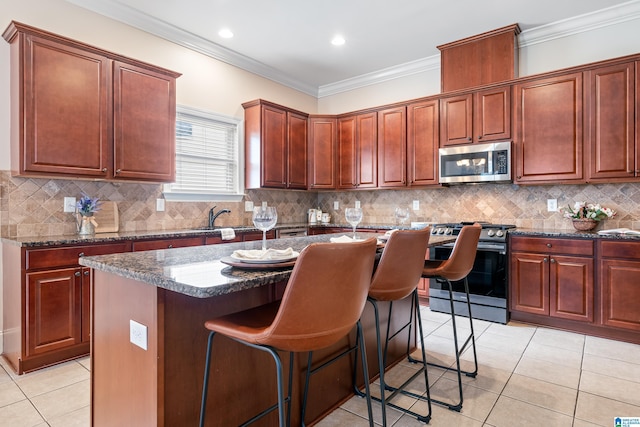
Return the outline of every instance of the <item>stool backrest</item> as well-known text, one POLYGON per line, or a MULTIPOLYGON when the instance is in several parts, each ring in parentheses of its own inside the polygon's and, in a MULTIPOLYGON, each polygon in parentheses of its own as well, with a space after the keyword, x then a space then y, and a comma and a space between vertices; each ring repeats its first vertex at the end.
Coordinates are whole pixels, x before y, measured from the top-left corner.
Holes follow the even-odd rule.
POLYGON ((414 291, 422 275, 431 229, 427 227, 419 230, 399 230, 391 234, 386 244, 379 263, 374 274, 369 294, 372 298, 382 301, 393 301, 405 298, 414 291))
POLYGON ((263 336, 264 343, 286 351, 310 351, 330 346, 346 335, 354 326, 362 314, 371 281, 376 250, 376 239, 372 238, 361 242, 345 243, 315 243, 308 246, 301 252, 296 262, 286 288, 276 317, 263 336))
POLYGON ((477 224, 471 225, 463 226, 456 240, 450 256, 437 270, 437 274, 451 281, 462 280, 469 274, 473 267, 477 251, 477 248, 482 228, 481 224, 477 224))

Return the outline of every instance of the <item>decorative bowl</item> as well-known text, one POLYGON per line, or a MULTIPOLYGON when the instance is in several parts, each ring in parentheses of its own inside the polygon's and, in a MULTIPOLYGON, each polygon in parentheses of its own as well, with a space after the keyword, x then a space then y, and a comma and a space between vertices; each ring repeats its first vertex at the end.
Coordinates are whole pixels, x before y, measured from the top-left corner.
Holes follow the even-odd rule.
POLYGON ((572 222, 575 229, 579 231, 588 231, 592 230, 597 226, 598 222, 596 220, 588 218, 581 218, 579 219, 572 219, 572 222))

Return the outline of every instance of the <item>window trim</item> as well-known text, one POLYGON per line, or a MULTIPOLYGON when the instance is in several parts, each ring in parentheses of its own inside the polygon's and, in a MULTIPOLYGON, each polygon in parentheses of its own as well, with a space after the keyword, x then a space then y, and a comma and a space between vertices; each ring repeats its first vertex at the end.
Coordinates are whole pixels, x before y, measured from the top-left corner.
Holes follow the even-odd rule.
POLYGON ((237 125, 238 145, 238 163, 237 168, 238 178, 238 193, 231 194, 211 193, 194 193, 179 191, 170 191, 170 184, 164 184, 162 190, 164 198, 168 201, 241 201, 244 197, 245 193, 244 172, 244 144, 241 142, 244 141, 244 120, 238 118, 196 108, 182 105, 177 105, 176 110, 176 122, 178 113, 188 114, 207 119, 215 120, 237 125))

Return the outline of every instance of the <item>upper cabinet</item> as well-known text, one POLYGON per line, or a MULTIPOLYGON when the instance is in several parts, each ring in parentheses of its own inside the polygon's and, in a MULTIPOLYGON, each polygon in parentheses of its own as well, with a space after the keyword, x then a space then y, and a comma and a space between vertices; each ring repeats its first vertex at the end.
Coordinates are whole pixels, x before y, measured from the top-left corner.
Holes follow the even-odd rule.
POLYGON ((516 134, 514 142, 515 148, 515 183, 570 182, 584 182, 583 165, 583 108, 582 73, 578 72, 552 77, 540 78, 515 85, 515 118, 516 134))
POLYGON ((309 135, 308 151, 309 153, 309 189, 336 189, 337 131, 337 119, 333 116, 311 116, 308 121, 309 135))
POLYGON ((246 188, 264 188, 307 189, 307 121, 308 115, 264 100, 256 100, 243 104, 245 115, 245 184, 246 188))
POLYGON ((488 142, 500 140, 507 140, 511 138, 511 86, 502 86, 444 98, 440 102, 440 118, 441 122, 440 147, 463 144, 488 142))
POLYGON ((409 103, 407 107, 407 144, 408 186, 438 185, 438 162, 437 158, 439 139, 439 103, 437 99, 409 103))
POLYGON ((18 23, 12 22, 2 36, 11 44, 11 172, 17 176, 63 176, 79 178, 170 182, 175 180, 175 80, 180 74, 136 61, 18 23))
POLYGON ((338 118, 338 189, 377 188, 377 112, 372 112, 346 116, 338 118))
POLYGON ((377 121, 378 129, 377 135, 378 165, 378 187, 405 187, 407 178, 406 170, 407 168, 407 143, 406 132, 407 128, 406 113, 406 106, 401 106, 378 111, 377 121))
POLYGON ((588 107, 588 144, 585 145, 588 159, 587 181, 627 179, 640 176, 640 155, 635 136, 637 131, 634 114, 636 98, 635 65, 634 61, 620 64, 606 66, 585 72, 585 95, 588 107))

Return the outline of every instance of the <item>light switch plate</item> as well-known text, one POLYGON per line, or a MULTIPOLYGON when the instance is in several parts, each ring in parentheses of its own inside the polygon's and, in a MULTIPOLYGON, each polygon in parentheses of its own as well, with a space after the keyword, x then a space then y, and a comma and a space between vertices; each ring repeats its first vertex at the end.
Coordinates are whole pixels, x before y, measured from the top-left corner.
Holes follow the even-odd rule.
POLYGON ((245 212, 252 212, 254 208, 254 203, 251 201, 245 201, 245 208, 244 206, 245 212))
POLYGON ((333 204, 333 209, 335 210, 339 210, 339 201, 334 201, 333 204))
POLYGON ((419 204, 420 206, 419 200, 414 200, 413 203, 413 210, 416 211, 420 209, 420 208, 419 204))
POLYGON ((144 325, 137 322, 133 320, 130 320, 130 342, 146 351, 147 349, 147 327, 144 325))
POLYGON ((548 212, 554 212, 558 211, 557 200, 558 199, 547 199, 547 208, 548 212))
POLYGON ((159 212, 165 211, 165 200, 160 198, 158 199, 156 199, 156 211, 159 212))
POLYGON ((360 208, 361 206, 360 201, 356 200, 355 203, 355 208, 360 208))
POLYGON ((261 205, 263 209, 267 208, 267 206, 268 206, 266 201, 262 201, 262 204, 261 205))
POLYGON ((74 197, 64 197, 64 212, 75 212, 76 206, 76 198, 74 197))

